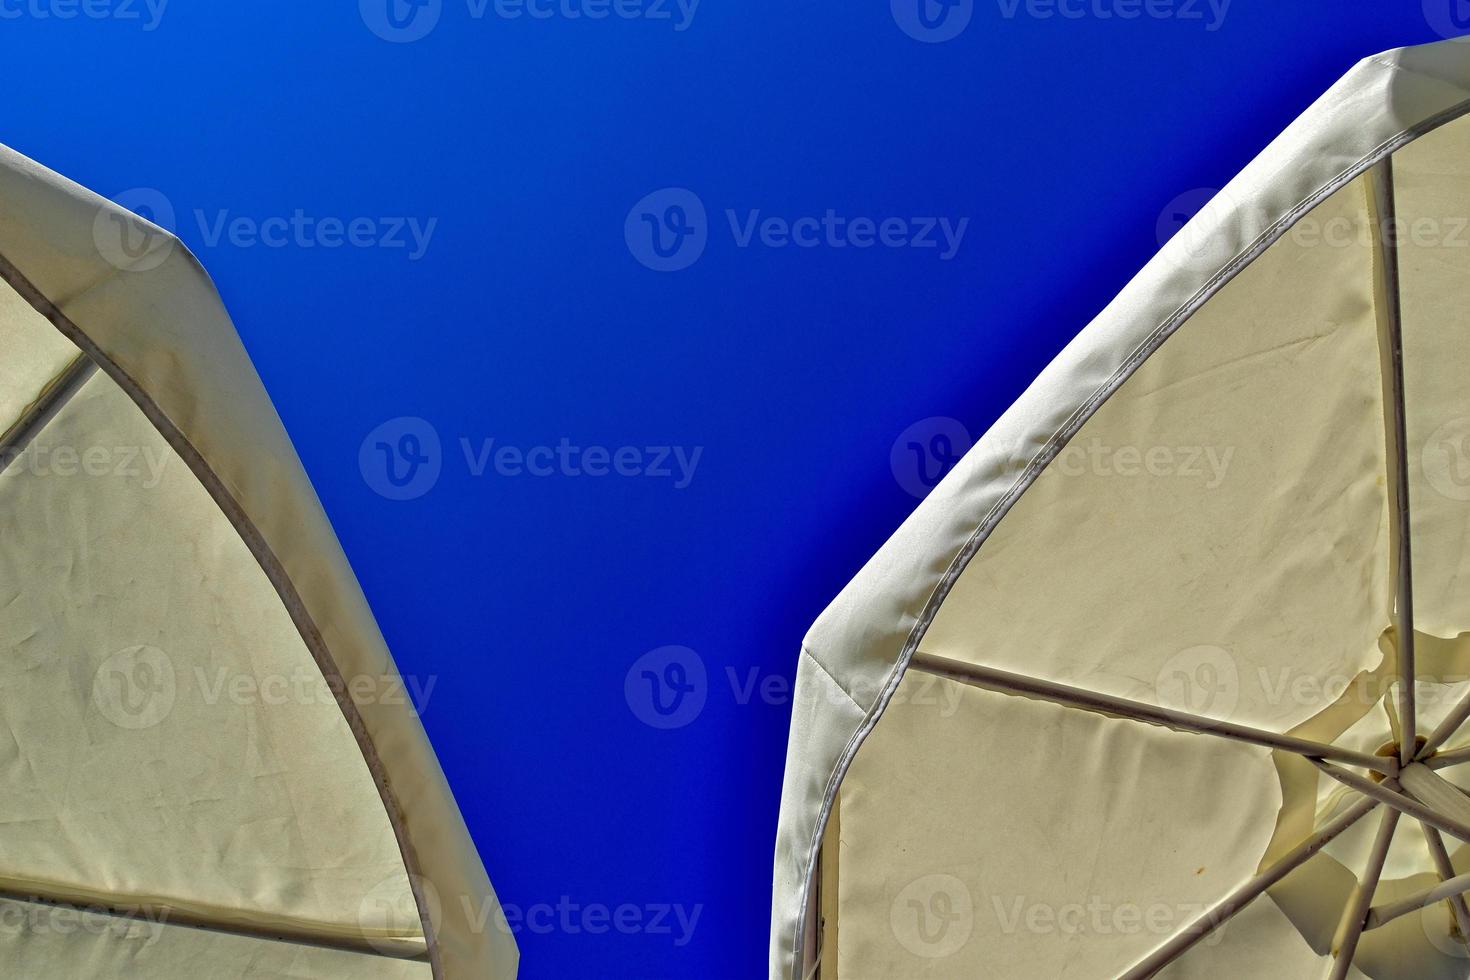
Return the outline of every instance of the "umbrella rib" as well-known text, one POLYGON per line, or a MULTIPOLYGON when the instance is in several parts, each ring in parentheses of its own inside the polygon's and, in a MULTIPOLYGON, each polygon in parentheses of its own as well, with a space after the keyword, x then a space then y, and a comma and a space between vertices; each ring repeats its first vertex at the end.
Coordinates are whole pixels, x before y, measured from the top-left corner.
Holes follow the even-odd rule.
POLYGON ((1470 890, 1470 874, 1457 876, 1441 835, 1431 825, 1420 823, 1441 880, 1441 884, 1395 903, 1370 909, 1365 926, 1366 930, 1377 928, 1398 917, 1443 900, 1448 900, 1463 942, 1470 942, 1470 911, 1465 902, 1464 893, 1470 890))
POLYGON ((1470 841, 1470 825, 1438 812, 1413 797, 1396 791, 1397 782, 1380 784, 1367 778, 1318 759, 1312 759, 1311 762, 1324 772, 1348 786, 1400 812, 1420 820, 1461 840, 1470 841))
POLYGON ((1120 977, 1120 980, 1146 980, 1165 968, 1227 922, 1268 889, 1279 882, 1378 806, 1379 801, 1370 798, 1359 800, 1271 866, 1244 884, 1120 977))
POLYGON ((1400 686, 1398 704, 1401 722, 1400 761, 1406 765, 1414 758, 1417 732, 1415 685, 1415 628, 1407 422, 1404 373, 1400 281, 1396 233, 1397 223, 1393 163, 1390 156, 1371 169, 1371 190, 1376 221, 1375 241, 1381 286, 1379 325, 1387 452, 1389 499, 1391 510, 1391 568, 1395 582, 1394 613, 1400 686))
POLYGON ((1378 928, 1402 916, 1444 900, 1456 898, 1470 891, 1470 873, 1445 879, 1439 884, 1409 896, 1401 900, 1372 908, 1368 914, 1364 929, 1373 929, 1378 928))
MULTIPOLYGON (((1463 726, 1470 717, 1470 695, 1466 695, 1450 714, 1432 731, 1425 745, 1419 752, 1419 758, 1426 758, 1463 726)), ((1460 761, 1470 761, 1470 754, 1466 754, 1460 761)), ((1461 753, 1470 752, 1470 749, 1456 751, 1461 753)))
POLYGON ((4 471, 25 449, 34 437, 80 389, 96 370, 96 364, 84 353, 79 353, 60 374, 47 384, 40 395, 0 437, 0 472, 4 471))
POLYGON ((1018 674, 919 652, 914 655, 910 666, 925 673, 992 690, 1032 697, 1066 706, 1101 712, 1184 731, 1223 738, 1286 751, 1312 758, 1328 759, 1392 775, 1397 771, 1397 760, 1345 748, 1214 719, 1018 674))
POLYGON ((162 904, 135 904, 119 896, 113 901, 103 901, 81 894, 67 894, 59 889, 46 892, 0 883, 0 900, 41 905, 139 922, 156 929, 179 928, 351 952, 388 958, 427 962, 429 953, 426 939, 418 937, 330 932, 324 924, 281 918, 259 922, 233 921, 217 910, 193 910, 162 904))
POLYGON ((1442 769, 1470 762, 1470 746, 1465 747, 1440 753, 1432 757, 1423 759, 1424 764, 1431 769, 1442 769))
POLYGON ((1444 778, 1422 763, 1415 763, 1401 769, 1398 781, 1405 792, 1441 813, 1470 826, 1470 798, 1460 787, 1444 778))
POLYGON ((1339 929, 1340 940, 1334 944, 1336 958, 1329 980, 1344 980, 1347 976, 1370 911, 1370 903, 1376 891, 1400 815, 1399 811, 1388 808, 1384 813, 1363 877, 1350 896, 1339 929))

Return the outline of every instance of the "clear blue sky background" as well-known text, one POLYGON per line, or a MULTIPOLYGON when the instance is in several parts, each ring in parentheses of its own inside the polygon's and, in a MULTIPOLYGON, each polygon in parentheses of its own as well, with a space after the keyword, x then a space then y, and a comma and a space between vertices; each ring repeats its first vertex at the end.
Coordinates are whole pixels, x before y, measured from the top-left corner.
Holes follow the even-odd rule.
POLYGON ((790 708, 781 683, 813 618, 916 504, 914 475, 890 452, 903 430, 933 416, 979 434, 1154 252, 1179 208, 1201 204, 1359 57, 1470 28, 1464 0, 1063 0, 1063 6, 977 0, 926 32, 913 1, 619 0, 628 13, 603 19, 568 15, 599 0, 558 0, 547 18, 505 16, 517 8, 444 0, 391 28, 382 1, 0 0, 1 141, 111 197, 141 188, 169 203, 175 228, 217 281, 406 674, 433 685, 423 718, 506 905, 531 915, 520 935, 524 977, 747 978, 763 975, 772 850, 790 708), (596 455, 551 463, 548 476, 476 459, 501 447, 634 447, 625 470, 656 468, 656 446, 681 447, 697 464, 685 487, 672 475, 595 475, 596 455), (423 418, 439 439, 438 477, 401 497, 363 441, 383 423, 393 451, 423 418), (954 253, 908 245, 855 246, 854 219, 895 220, 892 243, 921 230, 925 218, 969 219, 954 253), (847 247, 776 244, 780 232, 742 239, 752 215, 842 218, 847 247), (690 700, 665 718, 647 700, 639 657, 672 644, 690 700), (638 926, 599 932, 586 911, 632 905, 638 926), (660 906, 699 914, 691 934, 650 928, 660 906), (427 247, 392 247, 392 219, 416 218, 427 247), (360 244, 333 246, 330 219, 363 219, 360 244))

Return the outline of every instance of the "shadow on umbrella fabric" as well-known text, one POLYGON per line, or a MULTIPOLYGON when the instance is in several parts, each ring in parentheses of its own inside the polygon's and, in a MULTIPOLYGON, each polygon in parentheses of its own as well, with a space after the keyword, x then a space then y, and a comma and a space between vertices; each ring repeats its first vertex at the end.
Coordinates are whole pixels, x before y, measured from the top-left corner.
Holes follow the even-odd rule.
POLYGON ((7 976, 89 978, 120 977, 475 978, 515 976, 517 951, 461 816, 358 585, 285 433, 206 274, 173 235, 8 150, 0 150, 0 648, 0 826, 0 971, 7 976))
POLYGON ((1189 222, 958 464, 813 626, 802 647, 776 854, 770 970, 772 978, 1365 976, 1380 980, 1470 977, 1470 795, 1470 225, 1470 42, 1453 41, 1386 53, 1361 62, 1189 222))

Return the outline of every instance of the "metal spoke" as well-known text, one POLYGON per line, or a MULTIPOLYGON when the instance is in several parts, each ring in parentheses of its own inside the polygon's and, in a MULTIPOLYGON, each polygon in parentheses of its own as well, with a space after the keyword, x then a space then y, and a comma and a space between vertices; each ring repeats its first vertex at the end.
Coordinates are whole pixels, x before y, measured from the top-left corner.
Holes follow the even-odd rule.
POLYGON ((370 935, 336 925, 272 916, 257 922, 229 919, 213 910, 195 909, 133 900, 127 896, 109 896, 68 893, 60 889, 49 889, 44 892, 0 884, 0 900, 47 905, 147 923, 155 927, 182 928, 340 950, 389 958, 427 961, 429 954, 425 938, 399 935, 370 935))
POLYGON ((1425 765, 1432 769, 1440 769, 1470 762, 1470 747, 1466 747, 1440 753, 1432 757, 1423 760, 1425 765))
POLYGON ((1206 718, 1174 709, 1166 708, 920 652, 914 655, 911 666, 920 671, 995 691, 1025 695, 1071 707, 1095 711, 1168 727, 1177 730, 1219 737, 1286 751, 1312 758, 1328 759, 1392 775, 1398 770, 1397 760, 1223 721, 1206 718))
POLYGON ((1457 876, 1440 832, 1425 824, 1420 824, 1443 885, 1393 905, 1372 909, 1369 913, 1365 929, 1377 928, 1400 915, 1431 904, 1442 899, 1448 899, 1462 942, 1470 942, 1470 908, 1467 908, 1463 893, 1470 890, 1470 875, 1457 876), (1433 898, 1426 897, 1445 888, 1449 890, 1433 898), (1393 912, 1394 906, 1405 906, 1402 912, 1393 912))
POLYGON ((1405 791, 1437 811, 1470 827, 1470 798, 1460 788, 1421 763, 1414 763, 1402 769, 1397 779, 1405 791))
POLYGON ((1384 813, 1363 877, 1349 898, 1338 932, 1339 937, 1334 945, 1335 960, 1329 980, 1345 980, 1350 969, 1369 913, 1369 907, 1380 878, 1400 815, 1398 811, 1391 809, 1384 813))
POLYGON ((1379 805, 1375 799, 1361 799, 1270 867, 1243 885, 1120 977, 1120 980, 1145 980, 1162 970, 1227 922, 1263 893, 1310 859, 1329 843, 1349 829, 1379 805))
POLYGON ((1407 765, 1414 757, 1416 722, 1414 602, 1407 424, 1403 359, 1403 343, 1397 238, 1392 233, 1397 226, 1393 165, 1388 157, 1371 170, 1370 183, 1374 221, 1378 282, 1379 342, 1384 405, 1390 522, 1390 571, 1395 584, 1394 608, 1400 688, 1398 704, 1401 723, 1400 761, 1407 765))
POLYGON ((1402 916, 1447 899, 1461 895, 1470 890, 1470 874, 1451 877, 1435 886, 1395 902, 1375 907, 1370 911, 1364 928, 1371 929, 1380 927, 1402 916))
POLYGON ((94 373, 97 365, 85 354, 78 354, 58 376, 48 383, 40 395, 10 427, 0 435, 0 472, 4 471, 26 448, 37 432, 47 424, 94 373))
MULTIPOLYGON (((1417 755, 1423 760, 1460 729, 1470 717, 1470 695, 1467 695, 1443 721, 1430 734, 1425 745, 1417 755)), ((1470 761, 1470 748, 1465 748, 1445 755, 1463 754, 1461 761, 1470 761)))
POLYGON ((1327 774, 1361 793, 1462 840, 1470 841, 1470 826, 1438 812, 1411 796, 1396 791, 1397 782, 1391 781, 1382 784, 1314 758, 1311 762, 1327 774))

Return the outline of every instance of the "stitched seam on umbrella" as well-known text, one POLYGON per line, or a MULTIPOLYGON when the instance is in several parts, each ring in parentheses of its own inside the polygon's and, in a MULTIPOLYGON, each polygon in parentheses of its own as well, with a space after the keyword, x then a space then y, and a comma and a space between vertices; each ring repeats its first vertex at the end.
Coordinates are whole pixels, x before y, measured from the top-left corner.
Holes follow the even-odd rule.
POLYGON ((812 651, 803 644, 801 648, 801 653, 814 663, 840 692, 844 694, 851 703, 865 713, 868 709, 864 708, 856 699, 841 683, 832 672, 825 667, 812 651))
POLYGON ((960 550, 924 604, 876 701, 848 742, 828 780, 804 867, 797 922, 791 950, 794 961, 803 939, 813 868, 820 849, 821 830, 829 816, 835 793, 853 759, 856 750, 882 716, 913 655, 953 584, 994 528, 1093 414, 1153 353, 1225 285, 1277 241, 1305 214, 1388 154, 1470 112, 1470 100, 1465 100, 1386 140, 1332 178, 1284 214, 1226 266, 1208 280, 1135 349, 1112 376, 1049 438, 1001 499, 991 509, 960 550))
POLYGON ((1378 66, 1396 73, 1435 82, 1463 91, 1470 91, 1470 87, 1426 72, 1399 64, 1382 60, 1381 56, 1375 56, 1364 60, 1366 60, 1378 66))
MULTIPOLYGON (((0 277, 110 376, 143 411, 158 432, 180 455, 245 543, 290 615, 307 649, 326 680, 343 677, 314 620, 281 563, 248 515, 201 453, 149 394, 1 252, 0 277)), ((435 979, 443 980, 441 956, 424 898, 414 878, 421 877, 416 852, 408 838, 405 815, 355 702, 348 698, 344 684, 330 685, 373 779, 392 825, 419 913, 435 979)))

